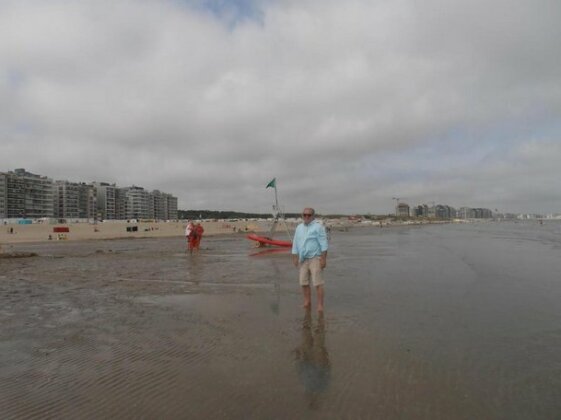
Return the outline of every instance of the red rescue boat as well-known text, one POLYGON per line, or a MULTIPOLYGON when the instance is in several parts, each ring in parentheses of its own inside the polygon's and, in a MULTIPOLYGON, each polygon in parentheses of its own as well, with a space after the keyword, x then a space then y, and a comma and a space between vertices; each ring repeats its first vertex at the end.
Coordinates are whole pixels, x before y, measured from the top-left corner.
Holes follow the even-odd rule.
POLYGON ((262 236, 255 234, 251 234, 247 235, 247 238, 251 240, 255 241, 262 245, 270 245, 282 247, 291 247, 293 242, 289 241, 273 239, 268 237, 262 236))

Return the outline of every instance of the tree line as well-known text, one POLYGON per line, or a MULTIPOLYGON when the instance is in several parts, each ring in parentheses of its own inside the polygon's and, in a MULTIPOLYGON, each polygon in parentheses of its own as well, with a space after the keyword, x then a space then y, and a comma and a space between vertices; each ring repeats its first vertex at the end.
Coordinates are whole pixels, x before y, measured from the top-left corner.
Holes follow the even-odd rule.
MULTIPOLYGON (((178 218, 181 219, 267 219, 273 216, 269 213, 251 213, 231 211, 200 210, 178 210, 178 218)), ((300 217, 299 213, 285 213, 286 218, 300 217)))

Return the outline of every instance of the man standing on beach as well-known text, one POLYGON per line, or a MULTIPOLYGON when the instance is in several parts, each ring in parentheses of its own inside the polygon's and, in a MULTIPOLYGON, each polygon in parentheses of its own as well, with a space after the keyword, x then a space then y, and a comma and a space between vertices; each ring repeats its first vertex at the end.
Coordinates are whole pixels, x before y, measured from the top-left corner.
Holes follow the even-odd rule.
POLYGON ((317 308, 318 312, 322 312, 324 307, 324 292, 322 272, 326 265, 328 244, 326 232, 324 226, 315 219, 315 210, 312 208, 305 208, 302 214, 303 222, 298 225, 296 229, 292 249, 292 256, 294 265, 299 268, 299 281, 302 288, 304 299, 304 306, 307 310, 311 308, 311 291, 310 282, 316 287, 317 297, 317 308))

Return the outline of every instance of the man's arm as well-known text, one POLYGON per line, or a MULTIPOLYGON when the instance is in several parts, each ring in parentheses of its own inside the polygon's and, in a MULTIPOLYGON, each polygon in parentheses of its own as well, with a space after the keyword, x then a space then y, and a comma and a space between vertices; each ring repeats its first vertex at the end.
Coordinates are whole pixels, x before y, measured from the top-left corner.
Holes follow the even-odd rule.
POLYGON ((320 257, 320 266, 323 270, 326 266, 327 254, 327 251, 323 251, 320 257))
POLYGON ((320 266, 323 270, 326 266, 328 243, 326 231, 324 226, 322 225, 320 228, 318 238, 320 247, 322 252, 321 251, 320 262, 320 266))

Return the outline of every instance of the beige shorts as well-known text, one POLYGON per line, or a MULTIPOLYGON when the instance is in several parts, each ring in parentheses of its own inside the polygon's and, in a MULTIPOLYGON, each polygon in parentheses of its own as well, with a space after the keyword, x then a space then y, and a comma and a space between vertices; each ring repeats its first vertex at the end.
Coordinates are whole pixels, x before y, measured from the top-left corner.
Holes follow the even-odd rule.
POLYGON ((317 286, 325 284, 324 283, 322 275, 322 271, 320 264, 320 257, 316 257, 309 259, 307 259, 300 263, 299 268, 299 281, 301 286, 310 286, 310 278, 313 286, 317 286))

